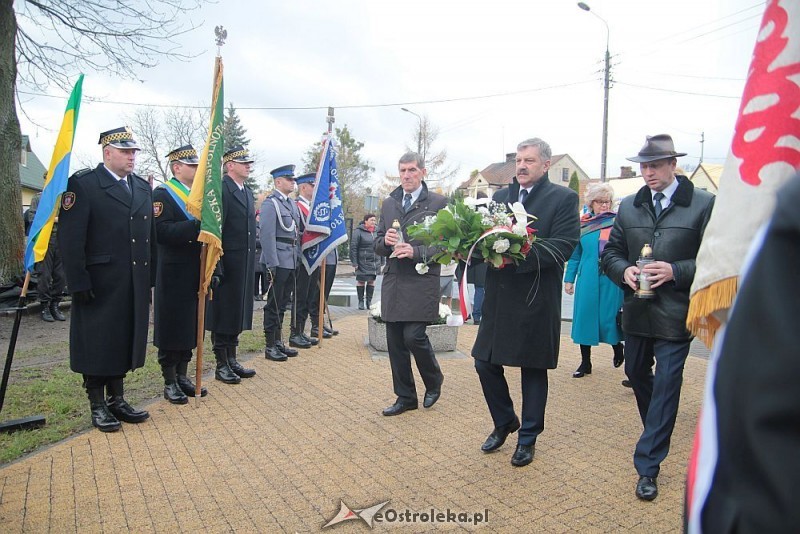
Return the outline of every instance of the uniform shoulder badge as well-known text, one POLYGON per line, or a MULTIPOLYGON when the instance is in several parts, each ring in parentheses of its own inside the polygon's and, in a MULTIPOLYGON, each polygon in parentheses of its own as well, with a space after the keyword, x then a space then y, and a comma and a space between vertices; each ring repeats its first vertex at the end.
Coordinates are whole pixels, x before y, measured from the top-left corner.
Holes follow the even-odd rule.
POLYGON ((154 215, 157 219, 163 212, 163 203, 159 201, 153 203, 153 209, 154 215))
POLYGON ((69 191, 62 193, 62 199, 61 203, 64 210, 67 211, 72 208, 75 204, 76 200, 76 196, 74 192, 69 191))
POLYGON ((89 168, 84 168, 73 173, 72 177, 77 178, 79 178, 93 171, 93 169, 89 168))

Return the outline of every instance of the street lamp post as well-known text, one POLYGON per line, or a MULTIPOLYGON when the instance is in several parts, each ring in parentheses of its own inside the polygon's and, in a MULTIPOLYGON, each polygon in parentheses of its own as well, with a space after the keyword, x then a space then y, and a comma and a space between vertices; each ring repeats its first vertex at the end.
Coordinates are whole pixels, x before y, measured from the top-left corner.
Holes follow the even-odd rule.
POLYGON ((604 81, 604 102, 603 123, 601 153, 601 182, 605 182, 607 174, 607 149, 608 127, 608 113, 609 95, 610 73, 610 57, 609 48, 610 30, 607 21, 591 10, 590 6, 583 2, 580 2, 576 5, 581 9, 590 13, 602 21, 606 27, 607 33, 605 56, 604 81))
POLYGON ((419 123, 418 136, 418 147, 417 151, 422 157, 425 162, 425 154, 423 150, 423 121, 421 116, 414 112, 402 106, 401 110, 409 113, 417 117, 419 123))

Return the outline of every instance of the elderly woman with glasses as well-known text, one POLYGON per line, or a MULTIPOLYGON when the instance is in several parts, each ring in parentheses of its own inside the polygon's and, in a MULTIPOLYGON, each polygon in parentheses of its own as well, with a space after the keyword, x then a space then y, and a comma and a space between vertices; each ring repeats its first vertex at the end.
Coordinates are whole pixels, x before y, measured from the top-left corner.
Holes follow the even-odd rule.
POLYGON ((564 276, 566 294, 575 295, 571 336, 574 342, 580 345, 582 361, 572 378, 580 378, 592 373, 591 348, 603 342, 613 347, 613 366, 620 367, 624 360, 621 328, 616 317, 623 303, 623 291, 602 272, 599 257, 608 241, 616 214, 612 211, 613 199, 613 188, 606 183, 595 183, 588 186, 584 194, 587 210, 581 218, 581 238, 568 263, 564 276))

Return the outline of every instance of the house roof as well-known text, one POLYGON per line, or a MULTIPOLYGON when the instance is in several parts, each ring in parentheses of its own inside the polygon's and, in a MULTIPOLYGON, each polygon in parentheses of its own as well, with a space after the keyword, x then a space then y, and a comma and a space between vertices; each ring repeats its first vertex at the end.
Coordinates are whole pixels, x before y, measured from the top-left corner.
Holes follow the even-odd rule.
POLYGON ((701 172, 705 174, 717 190, 719 189, 720 179, 724 168, 724 164, 717 164, 701 163, 693 172, 690 178, 693 181, 696 175, 701 172))
MULTIPOLYGON (((508 159, 503 162, 491 164, 484 169, 480 173, 490 185, 500 186, 504 186, 512 183, 512 180, 516 173, 516 165, 514 159, 508 159)), ((551 156, 551 166, 556 164, 567 155, 565 153, 551 156)))
POLYGON ((22 149, 27 152, 27 158, 24 166, 20 160, 19 166, 20 186, 37 191, 42 191, 44 184, 44 180, 43 176, 47 169, 32 150, 31 148, 29 136, 23 134, 22 139, 22 149))

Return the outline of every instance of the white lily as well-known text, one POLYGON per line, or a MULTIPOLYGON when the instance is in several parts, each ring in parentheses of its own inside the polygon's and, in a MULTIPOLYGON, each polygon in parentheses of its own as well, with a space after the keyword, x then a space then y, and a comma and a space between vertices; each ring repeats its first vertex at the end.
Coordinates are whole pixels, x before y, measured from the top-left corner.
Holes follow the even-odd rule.
POLYGON ((517 223, 522 225, 527 226, 529 220, 536 220, 536 217, 527 213, 524 206, 520 202, 516 202, 511 205, 511 210, 515 219, 517 223))
POLYGON ((504 238, 496 240, 493 245, 493 250, 498 253, 502 254, 508 250, 510 246, 509 240, 504 238))
POLYGON ((417 263, 415 266, 416 272, 421 275, 422 275, 426 274, 429 270, 429 266, 425 263, 417 263))

